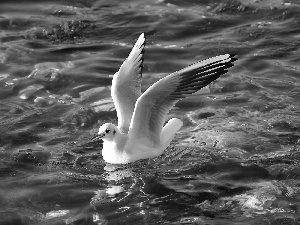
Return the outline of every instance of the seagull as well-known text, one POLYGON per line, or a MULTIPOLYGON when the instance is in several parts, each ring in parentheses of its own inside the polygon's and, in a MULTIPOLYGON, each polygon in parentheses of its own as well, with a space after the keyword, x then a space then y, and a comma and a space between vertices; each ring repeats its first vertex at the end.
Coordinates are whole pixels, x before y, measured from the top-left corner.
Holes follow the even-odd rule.
POLYGON ((100 126, 98 133, 91 139, 93 142, 103 139, 102 157, 105 161, 112 164, 127 164, 142 159, 154 158, 160 156, 169 145, 176 133, 183 125, 182 121, 177 118, 172 118, 164 125, 166 116, 173 106, 180 100, 198 91, 220 77, 222 75, 228 72, 228 68, 232 67, 234 61, 238 59, 230 54, 221 55, 197 62, 185 68, 175 72, 157 81, 143 93, 141 91, 142 71, 144 58, 145 44, 145 37, 143 32, 139 37, 128 56, 121 66, 118 72, 113 75, 111 94, 117 112, 118 122, 118 127, 110 123, 106 123, 100 126))

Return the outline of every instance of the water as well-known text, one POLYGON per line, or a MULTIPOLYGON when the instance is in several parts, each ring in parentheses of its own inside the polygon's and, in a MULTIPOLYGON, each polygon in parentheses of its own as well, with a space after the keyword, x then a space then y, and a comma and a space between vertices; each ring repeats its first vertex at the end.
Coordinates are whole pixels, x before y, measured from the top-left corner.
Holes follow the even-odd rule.
POLYGON ((56 224, 220 224, 300 224, 300 198, 300 152, 300 62, 300 6, 297 0, 229 1, 225 0, 199 1, 194 0, 122 1, 89 0, 71 1, 8 1, 2 0, 0 4, 0 132, 0 224, 56 224), (134 42, 142 31, 146 33, 147 44, 143 77, 143 90, 162 77, 195 62, 209 57, 227 53, 236 54, 239 59, 226 75, 222 76, 218 81, 191 97, 179 102, 169 115, 183 119, 184 125, 168 150, 159 158, 141 161, 124 166, 108 165, 101 159, 101 143, 89 143, 90 139, 103 122, 117 122, 116 113, 110 97, 111 75, 115 73, 129 53, 134 42))

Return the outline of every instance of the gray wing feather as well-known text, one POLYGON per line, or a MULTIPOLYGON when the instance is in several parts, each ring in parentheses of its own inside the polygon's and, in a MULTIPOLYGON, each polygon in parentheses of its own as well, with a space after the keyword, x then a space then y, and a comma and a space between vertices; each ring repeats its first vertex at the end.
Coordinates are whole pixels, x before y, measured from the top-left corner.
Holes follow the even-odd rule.
POLYGON ((114 75, 112 85, 111 94, 117 111, 118 121, 118 127, 123 134, 128 132, 131 119, 134 109, 136 101, 141 95, 141 86, 142 74, 143 62, 144 58, 143 57, 145 46, 145 39, 144 34, 141 34, 134 46, 127 59, 123 63, 120 68, 118 72, 114 75))
POLYGON ((191 65, 181 70, 171 74, 161 79, 150 87, 141 95, 137 101, 135 109, 130 126, 129 135, 133 136, 136 138, 142 139, 153 145, 160 145, 160 136, 166 116, 170 109, 180 100, 196 92, 221 76, 226 73, 236 59, 233 55, 226 54, 210 58, 191 65))

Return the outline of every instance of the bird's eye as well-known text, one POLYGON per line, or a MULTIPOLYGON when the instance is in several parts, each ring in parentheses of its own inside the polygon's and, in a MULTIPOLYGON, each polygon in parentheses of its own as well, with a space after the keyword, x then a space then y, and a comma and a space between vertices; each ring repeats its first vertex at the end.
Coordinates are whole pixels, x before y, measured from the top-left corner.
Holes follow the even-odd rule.
POLYGON ((110 129, 106 129, 105 132, 108 133, 110 132, 110 129))

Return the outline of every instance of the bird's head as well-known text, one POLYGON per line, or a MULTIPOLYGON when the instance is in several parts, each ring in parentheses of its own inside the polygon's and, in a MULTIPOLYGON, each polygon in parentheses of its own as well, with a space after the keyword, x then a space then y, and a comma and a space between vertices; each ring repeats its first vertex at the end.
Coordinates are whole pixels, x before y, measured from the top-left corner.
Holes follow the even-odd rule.
POLYGON ((98 133, 94 136, 93 136, 91 140, 94 142, 95 141, 97 141, 101 139, 104 141, 105 140, 113 140, 115 137, 118 131, 118 129, 114 124, 108 123, 106 123, 101 126, 100 127, 98 133))

